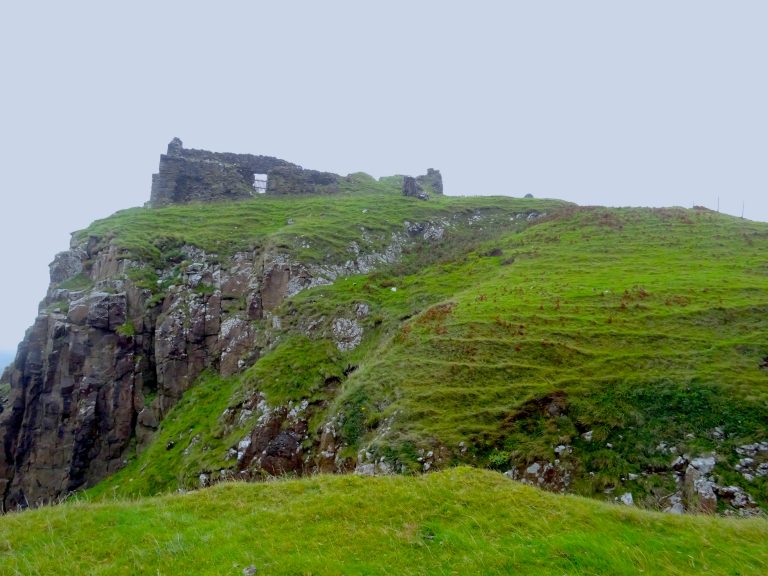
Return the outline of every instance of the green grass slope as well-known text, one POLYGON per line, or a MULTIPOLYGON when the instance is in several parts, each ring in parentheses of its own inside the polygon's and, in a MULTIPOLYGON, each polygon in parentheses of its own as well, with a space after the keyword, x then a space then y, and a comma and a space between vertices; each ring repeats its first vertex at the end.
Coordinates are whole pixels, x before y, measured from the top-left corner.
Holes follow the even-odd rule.
MULTIPOLYGON (((206 373, 165 419, 155 441, 125 469, 94 489, 93 494, 153 495, 180 487, 196 487, 200 471, 213 472, 233 466, 226 453, 252 426, 258 415, 232 426, 220 417, 226 409, 246 403, 254 393, 263 394, 271 406, 305 400, 330 406, 337 393, 324 385, 328 379, 346 380, 345 369, 359 365, 388 341, 406 318, 470 285, 480 275, 493 274, 498 267, 496 258, 467 260, 467 255, 501 233, 516 233, 528 227, 527 214, 553 213, 569 205, 561 201, 502 197, 436 197, 427 202, 403 197, 391 185, 358 177, 365 185, 355 184, 355 191, 324 197, 260 197, 244 202, 178 206, 154 210, 130 209, 94 224, 77 235, 103 245, 110 243, 124 249, 125 255, 147 263, 146 278, 133 277, 158 292, 156 302, 162 301, 162 286, 157 287, 155 268, 184 267, 177 251, 180 245, 193 245, 215 254, 223 261, 239 250, 254 249, 290 255, 301 262, 338 263, 350 259, 349 245, 357 241, 371 250, 383 249, 390 241, 393 233, 403 234, 405 223, 445 222, 446 232, 440 242, 413 241, 405 246, 401 261, 364 276, 340 278, 334 284, 293 297, 278 312, 284 328, 278 344, 242 375, 225 379, 206 373), (342 354, 331 340, 319 333, 308 334, 302 326, 316 320, 325 322, 361 302, 369 302, 372 311, 365 322, 366 338, 358 349, 342 354), (187 449, 165 450, 170 443, 187 449)), ((315 414, 313 423, 320 426, 328 411, 315 414)), ((345 455, 353 454, 357 447, 348 446, 345 455)))
POLYGON ((553 495, 509 481, 498 473, 460 468, 418 477, 380 477, 328 476, 254 484, 222 484, 204 491, 142 500, 70 504, 0 517, 0 574, 227 575, 239 576, 251 565, 260 574, 557 574, 582 575, 607 574, 765 574, 768 570, 768 524, 763 520, 732 520, 709 517, 674 517, 574 497, 553 495))
POLYGON ((351 242, 360 240, 360 227, 364 227, 375 248, 386 248, 391 231, 402 231, 404 221, 413 222, 472 213, 476 211, 513 213, 534 210, 546 212, 568 205, 563 201, 501 197, 457 197, 435 196, 427 202, 401 196, 399 180, 384 179, 377 181, 364 174, 347 176, 341 192, 332 195, 280 196, 259 196, 247 201, 178 205, 156 209, 134 208, 121 211, 75 234, 77 239, 95 238, 103 245, 111 243, 123 249, 127 255, 161 267, 178 255, 175 249, 184 244, 193 245, 224 258, 239 250, 253 249, 287 251, 303 262, 326 262, 348 257, 348 249, 351 242))
MULTIPOLYGON (((504 235, 492 244, 498 252, 493 273, 477 274, 471 270, 482 254, 462 265, 473 283, 405 324, 347 383, 338 408, 344 414, 376 413, 387 424, 383 432, 363 421, 352 431, 380 452, 406 461, 416 448, 440 452, 448 463, 461 459, 461 443, 481 461, 502 469, 555 459, 554 446, 565 444, 573 449, 560 459, 575 481, 570 488, 587 495, 621 487, 648 494, 647 505, 676 488, 671 474, 660 473, 674 456, 659 444, 675 447, 678 453, 717 453, 722 482, 746 484, 733 472, 739 444, 768 439, 768 373, 761 365, 768 352, 768 226, 704 211, 675 209, 575 209, 515 234, 504 235), (627 481, 629 474, 647 475, 636 482, 627 481), (592 442, 580 436, 592 430, 592 442)), ((765 479, 756 479, 748 488, 765 503, 768 496, 765 479)))
POLYGON ((357 223, 384 233, 402 229, 403 222, 476 215, 487 218, 474 226, 456 226, 439 242, 414 244, 406 249, 400 263, 300 293, 277 310, 284 332, 278 344, 242 375, 225 380, 208 374, 166 418, 153 445, 121 472, 95 488, 94 495, 148 495, 196 485, 198 474, 231 467, 226 452, 253 427, 257 415, 232 428, 221 415, 260 394, 272 407, 306 400, 312 408, 308 448, 330 421, 339 433, 340 456, 353 463, 361 449, 407 473, 465 463, 502 470, 555 461, 555 446, 564 446, 554 487, 607 499, 630 490, 644 507, 664 507, 663 499, 678 490, 670 465, 676 454, 716 454, 715 479, 723 485, 740 485, 764 506, 768 501, 768 481, 762 476, 748 483, 736 470, 739 445, 768 439, 768 371, 760 367, 768 353, 768 226, 703 210, 578 208, 551 201, 500 198, 439 198, 425 202, 405 200, 374 181, 370 190, 327 198, 259 199, 246 203, 129 211, 98 223, 87 232, 144 254, 184 242, 229 253, 246 245, 278 245, 312 261, 344 259, 342 248, 360 236, 357 223), (362 344, 353 351, 339 353, 328 336, 329 319, 350 314, 362 302, 370 308, 362 344), (549 213, 545 220, 521 223, 515 215, 532 211, 549 213), (309 238, 310 250, 296 249, 296 238, 309 238), (200 217, 199 227, 184 225, 191 213, 200 217), (188 449, 168 452, 169 442, 188 449), (315 321, 322 329, 306 330, 315 321))

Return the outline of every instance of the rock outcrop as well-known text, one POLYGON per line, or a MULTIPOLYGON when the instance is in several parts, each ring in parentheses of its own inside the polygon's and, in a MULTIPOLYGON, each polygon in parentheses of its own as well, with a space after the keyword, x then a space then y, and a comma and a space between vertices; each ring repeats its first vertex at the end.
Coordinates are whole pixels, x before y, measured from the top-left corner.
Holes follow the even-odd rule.
POLYGON ((132 437, 136 423, 137 407, 143 403, 142 395, 155 386, 151 363, 153 344, 151 331, 143 329, 143 321, 151 322, 151 315, 143 316, 142 295, 132 286, 124 286, 120 292, 108 293, 95 289, 87 293, 57 290, 54 284, 41 312, 20 346, 15 363, 9 374, 10 390, 6 409, 0 418, 0 437, 3 441, 0 457, 0 491, 5 507, 26 506, 60 496, 77 487, 92 483, 117 470, 123 464, 122 457, 132 437), (121 329, 133 320, 140 328, 136 335, 128 335, 121 329), (69 311, 60 302, 67 299, 69 311))
MULTIPOLYGON (((145 449, 164 417, 205 370, 228 376, 252 365, 280 334, 280 319, 275 314, 284 300, 308 288, 331 284, 339 277, 369 272, 379 265, 397 262, 406 242, 429 242, 427 235, 402 232, 392 232, 390 245, 378 252, 366 247, 362 237, 348 260, 339 263, 313 264, 295 260, 288 252, 252 250, 223 258, 189 245, 181 246, 178 261, 161 270, 132 258, 105 238, 74 239, 69 251, 57 255, 50 267, 51 284, 34 323, 20 345, 15 363, 5 372, 0 427, 0 500, 5 510, 47 503, 80 488, 91 486, 124 466, 129 453, 145 449), (157 279, 146 283, 146 272, 157 279)), ((264 416, 244 444, 237 465, 244 471, 276 474, 304 469, 308 456, 300 450, 309 416, 316 406, 263 408, 264 416)), ((344 317, 329 319, 327 329, 339 350, 351 350, 360 343, 364 330, 359 322, 369 314, 367 305, 359 304, 344 317)), ((316 469, 339 471, 332 431, 319 440, 316 469)), ((424 229, 442 224, 426 223, 424 229)))
POLYGON ((171 286, 158 304, 151 290, 139 287, 130 280, 130 271, 142 268, 143 263, 122 259, 116 251, 89 246, 87 242, 57 256, 51 268, 51 285, 38 317, 19 348, 16 362, 9 372, 10 391, 0 423, 0 438, 4 439, 0 459, 0 493, 6 509, 48 501, 84 486, 91 485, 120 468, 134 437, 140 446, 149 439, 166 413, 205 368, 230 375, 258 357, 260 348, 268 342, 268 335, 256 334, 250 320, 260 318, 289 294, 289 286, 298 291, 312 282, 302 265, 257 253, 243 253, 224 263, 191 246, 183 249, 190 262, 177 286, 171 286), (74 291, 61 287, 87 267, 89 288, 74 291))

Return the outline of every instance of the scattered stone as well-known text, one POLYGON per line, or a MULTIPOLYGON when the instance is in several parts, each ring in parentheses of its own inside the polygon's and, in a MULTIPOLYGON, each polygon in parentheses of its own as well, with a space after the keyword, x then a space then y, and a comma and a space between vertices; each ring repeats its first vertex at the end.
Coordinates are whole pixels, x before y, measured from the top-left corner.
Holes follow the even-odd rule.
POLYGON ((524 483, 537 486, 555 491, 564 492, 570 484, 571 480, 571 473, 568 469, 561 466, 559 459, 552 462, 534 462, 526 468, 520 473, 514 470, 508 471, 507 476, 514 479, 518 479, 524 483))
POLYGON ((768 453, 768 442, 761 442, 757 443, 747 444, 737 447, 735 450, 739 455, 746 456, 754 457, 760 453, 768 453))
POLYGON ((375 476, 376 467, 374 463, 369 463, 365 464, 358 465, 355 469, 354 474, 364 476, 375 476))
POLYGON ((370 308, 368 304, 364 303, 358 303, 355 308, 355 312, 357 317, 362 319, 368 316, 370 312, 370 308))
POLYGON ((540 469, 541 469, 541 465, 538 463, 534 463, 532 464, 526 468, 526 474, 532 475, 536 475, 538 474, 540 469))
POLYGON ((691 461, 686 470, 684 478, 684 491, 688 504, 688 508, 697 508, 702 511, 713 513, 717 510, 717 496, 715 491, 716 485, 712 479, 705 475, 714 469, 715 461, 713 457, 705 457, 703 458, 696 458, 691 461))
POLYGON ((628 506, 630 506, 634 505, 634 502, 632 493, 628 492, 623 494, 620 497, 620 501, 624 504, 628 506))
POLYGON ((683 472, 687 467, 689 463, 688 459, 683 456, 679 456, 669 465, 672 469, 678 472, 683 472))
POLYGON ((733 507, 737 509, 755 508, 756 504, 754 500, 751 496, 738 486, 726 486, 724 487, 716 487, 717 494, 726 501, 733 507))
POLYGON ((424 240, 431 241, 441 240, 445 232, 445 227, 440 224, 435 224, 430 222, 427 226, 425 231, 423 235, 424 240))
POLYGON ((555 447, 554 451, 557 456, 561 457, 564 455, 573 453, 572 452, 572 447, 567 445, 559 445, 555 447))
POLYGON ((716 463, 716 460, 714 456, 707 457, 701 457, 695 458, 690 461, 690 465, 696 469, 703 475, 709 474, 714 468, 716 463))
POLYGON ((766 453, 761 450, 762 443, 741 446, 735 450, 740 454, 752 454, 749 456, 743 456, 734 467, 747 481, 752 482, 757 477, 768 477, 768 462, 766 453))
POLYGON ((410 221, 405 221, 404 224, 405 229, 409 235, 414 236, 421 235, 426 228, 426 224, 417 222, 412 224, 410 221))
POLYGON ((350 351, 355 349, 361 342, 363 333, 363 328, 358 324, 356 320, 352 320, 345 318, 339 318, 333 321, 332 330, 335 342, 339 351, 350 351))
POLYGON ((238 462, 243 460, 244 456, 245 456, 248 449, 251 445, 252 441, 249 435, 240 441, 237 446, 237 450, 235 452, 238 462))
POLYGON ((674 514, 683 514, 685 511, 685 507, 683 503, 683 499, 681 493, 676 493, 668 498, 669 505, 663 509, 664 512, 674 514))
POLYGON ((377 462, 370 462, 357 465, 354 471, 355 475, 367 476, 390 475, 395 471, 390 464, 384 461, 384 459, 381 459, 377 462))
POLYGON ((754 458, 746 457, 740 459, 738 464, 735 467, 736 470, 739 471, 743 469, 747 469, 752 467, 755 462, 754 458))
POLYGON ((715 491, 716 486, 712 480, 706 477, 697 479, 694 483, 694 490, 698 495, 701 508, 705 511, 710 512, 715 512, 717 507, 717 497, 715 491))
POLYGON ((242 572, 243 576, 254 576, 257 574, 257 570, 255 566, 253 565, 249 565, 249 566, 243 569, 242 572))
POLYGON ((593 438, 593 430, 589 431, 584 433, 580 436, 586 441, 591 442, 593 438))

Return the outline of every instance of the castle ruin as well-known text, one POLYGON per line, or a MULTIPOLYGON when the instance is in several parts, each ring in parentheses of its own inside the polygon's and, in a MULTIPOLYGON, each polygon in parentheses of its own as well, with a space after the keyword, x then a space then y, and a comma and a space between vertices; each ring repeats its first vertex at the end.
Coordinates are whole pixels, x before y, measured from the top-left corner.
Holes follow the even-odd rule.
MULTIPOLYGON (((269 195, 304 194, 327 194, 339 191, 339 183, 345 178, 337 174, 305 169, 300 166, 275 157, 246 154, 222 153, 193 149, 185 149, 180 138, 174 138, 168 145, 167 153, 160 156, 159 172, 152 176, 151 196, 148 206, 156 207, 193 202, 204 202, 247 199, 261 193, 269 195)), ((429 169, 427 174, 416 178, 404 177, 403 195, 427 199, 430 193, 442 195, 442 179, 439 170, 429 169)))

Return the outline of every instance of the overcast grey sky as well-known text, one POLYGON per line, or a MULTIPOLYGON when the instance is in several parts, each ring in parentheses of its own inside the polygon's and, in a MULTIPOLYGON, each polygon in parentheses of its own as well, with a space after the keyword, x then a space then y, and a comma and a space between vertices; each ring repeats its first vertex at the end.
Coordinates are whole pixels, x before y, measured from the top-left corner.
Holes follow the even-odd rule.
POLYGON ((120 3, 71 1, 67 2, 3 2, 0 8, 1 220, 0 349, 13 349, 34 317, 47 285, 47 263, 68 245, 69 233, 115 211, 146 202, 159 155, 173 136, 181 137, 187 147, 275 155, 308 167, 342 173, 363 170, 375 175, 423 172, 428 166, 442 169, 447 194, 501 194, 558 197, 584 204, 715 206, 719 195, 721 210, 738 215, 744 201, 748 218, 768 221, 768 82, 766 78, 768 3, 761 1, 656 0, 444 2, 257 2, 136 1, 120 3))

